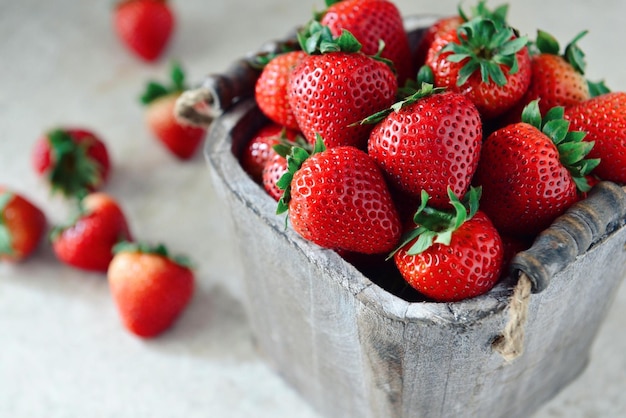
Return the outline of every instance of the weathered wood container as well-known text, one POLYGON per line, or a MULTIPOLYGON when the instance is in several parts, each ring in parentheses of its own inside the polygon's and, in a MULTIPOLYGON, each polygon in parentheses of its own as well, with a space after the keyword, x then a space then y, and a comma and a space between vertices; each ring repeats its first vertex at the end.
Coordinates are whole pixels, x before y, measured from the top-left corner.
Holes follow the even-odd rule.
POLYGON ((625 273, 626 259, 626 195, 621 187, 604 182, 539 237, 531 249, 515 257, 513 272, 486 295, 462 302, 442 303, 406 300, 387 290, 381 280, 372 280, 335 253, 305 241, 286 225, 283 217, 275 215, 276 203, 238 166, 237 155, 256 130, 266 122, 245 88, 235 82, 227 110, 213 122, 205 150, 210 172, 221 199, 211 204, 223 204, 232 218, 233 233, 238 242, 245 274, 246 306, 258 346, 274 369, 325 417, 527 417, 580 374, 587 363, 591 345, 625 273), (495 347, 510 336, 505 330, 517 319, 514 338, 522 336, 523 352, 508 357, 495 347), (514 297, 521 286, 517 272, 530 281, 533 295, 523 295, 522 310, 514 297))

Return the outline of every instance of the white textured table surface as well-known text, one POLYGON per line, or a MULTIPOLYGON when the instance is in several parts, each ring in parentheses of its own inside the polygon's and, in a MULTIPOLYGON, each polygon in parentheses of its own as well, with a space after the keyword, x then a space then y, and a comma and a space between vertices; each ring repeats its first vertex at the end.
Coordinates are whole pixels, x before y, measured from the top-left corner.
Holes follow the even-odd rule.
MULTIPOLYGON (((255 351, 241 303, 240 270, 222 219, 227 215, 214 208, 210 180, 201 152, 191 161, 180 163, 158 146, 146 131, 137 98, 148 78, 163 79, 168 70, 168 57, 181 60, 191 81, 200 81, 204 74, 224 70, 232 60, 283 34, 310 17, 313 8, 322 8, 323 3, 281 0, 189 0, 174 2, 180 23, 166 58, 155 64, 144 64, 124 51, 111 31, 111 1, 90 2, 22 0, 0 0, 0 55, 3 69, 0 79, 0 183, 24 194, 43 208, 52 224, 66 220, 66 202, 50 196, 47 187, 35 176, 30 164, 31 145, 46 130, 57 125, 81 125, 98 132, 109 146, 115 168, 105 191, 119 198, 137 239, 165 242, 173 251, 187 254, 197 263, 198 290, 188 310, 174 328, 157 339, 143 342, 122 329, 103 275, 86 273, 59 264, 46 244, 26 263, 14 266, 0 265, 0 417, 292 417, 313 418, 317 416, 261 359, 255 351)), ((549 30, 564 44, 584 28, 591 31, 579 44, 587 53, 589 79, 604 79, 613 90, 626 90, 626 55, 615 47, 626 38, 626 1, 568 1, 512 0, 509 20, 525 34, 533 36, 537 28, 549 30)), ((622 286, 593 350, 589 367, 578 379, 538 413, 536 417, 626 417, 626 337, 622 320, 626 317, 626 286, 622 286)), ((429 12, 449 14, 455 12, 456 1, 397 0, 397 4, 404 15, 429 12)))

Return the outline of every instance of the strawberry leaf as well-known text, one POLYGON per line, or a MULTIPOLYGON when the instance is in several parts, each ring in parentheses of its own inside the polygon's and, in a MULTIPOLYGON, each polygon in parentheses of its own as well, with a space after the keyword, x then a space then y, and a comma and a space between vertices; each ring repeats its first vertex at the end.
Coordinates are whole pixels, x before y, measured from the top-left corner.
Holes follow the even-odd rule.
POLYGON ((348 30, 343 30, 340 36, 334 38, 329 27, 323 25, 318 21, 313 19, 297 33, 297 39, 303 51, 310 55, 342 51, 344 52, 355 53, 360 51, 362 46, 360 42, 348 30))
POLYGON ((135 253, 150 254, 169 259, 180 266, 187 268, 194 268, 193 264, 188 257, 180 255, 171 255, 165 245, 161 243, 155 244, 150 244, 143 242, 139 242, 121 241, 113 246, 112 250, 114 254, 125 253, 135 253))
POLYGON ((598 82, 594 82, 587 80, 587 84, 589 89, 589 92, 591 97, 595 97, 611 92, 611 90, 605 85, 603 80, 598 82))
POLYGON ((171 83, 168 85, 155 81, 148 81, 143 92, 140 96, 140 101, 143 105, 147 105, 160 98, 175 93, 180 93, 187 89, 185 82, 185 75, 179 63, 175 61, 171 63, 170 78, 171 83))
POLYGON ((538 100, 532 100, 529 104, 525 106, 522 112, 521 121, 529 124, 540 130, 542 129, 542 119, 540 110, 538 104, 538 100))
POLYGON ((558 55, 560 51, 560 46, 558 40, 553 36, 547 32, 542 30, 537 30, 537 37, 535 43, 536 47, 539 49, 540 53, 544 53, 554 55, 558 55))

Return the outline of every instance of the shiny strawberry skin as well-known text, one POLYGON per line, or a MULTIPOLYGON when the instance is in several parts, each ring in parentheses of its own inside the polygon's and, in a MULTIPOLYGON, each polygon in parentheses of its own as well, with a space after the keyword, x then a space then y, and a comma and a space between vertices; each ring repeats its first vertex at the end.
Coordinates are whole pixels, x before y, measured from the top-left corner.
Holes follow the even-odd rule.
POLYGON ((255 97, 257 104, 263 113, 270 119, 276 123, 291 129, 298 130, 298 125, 289 103, 287 96, 288 81, 293 69, 308 55, 303 51, 291 51, 276 56, 265 65, 255 85, 255 97))
POLYGON ((341 146, 311 155, 294 175, 291 184, 291 199, 289 203, 289 219, 295 231, 306 239, 326 248, 337 249, 369 254, 385 253, 392 250, 400 239, 401 229, 399 217, 382 174, 374 162, 365 152, 349 146, 341 146))
POLYGON ((561 164, 558 150, 550 138, 529 124, 520 122, 500 129, 491 134, 483 144, 479 165, 474 178, 474 184, 482 187, 481 209, 487 214, 501 233, 517 236, 533 236, 547 227, 572 204, 580 198, 570 172, 561 164))
POLYGON ((552 108, 556 106, 570 107, 590 98, 589 88, 585 77, 577 71, 561 56, 545 53, 532 57, 531 62, 532 81, 523 98, 509 111, 510 115, 507 119, 507 123, 520 122, 523 108, 533 100, 540 99, 539 106, 541 113, 545 114, 552 108))
POLYGON ((397 90, 397 81, 390 67, 361 53, 333 52, 320 55, 310 55, 295 68, 290 81, 288 92, 289 101, 301 131, 309 143, 314 144, 317 133, 321 135, 327 148, 348 145, 365 148, 368 135, 372 128, 368 125, 357 125, 361 120, 393 104, 397 90))
POLYGON ((285 132, 287 139, 293 140, 298 132, 287 129, 280 125, 275 123, 270 123, 260 128, 254 135, 243 150, 239 158, 240 164, 246 173, 258 183, 263 183, 262 174, 266 163, 276 154, 272 147, 279 143, 283 131, 285 132))
POLYGON ((89 195, 83 199, 84 212, 69 226, 60 228, 52 233, 52 244, 54 252, 59 260, 66 264, 77 268, 91 271, 106 272, 109 264, 113 257, 112 248, 118 242, 131 239, 131 233, 125 216, 118 204, 111 196, 98 192, 89 195))
POLYGON ((139 57, 146 61, 151 62, 159 58, 165 49, 171 37, 175 27, 175 17, 169 5, 163 0, 127 0, 119 2, 116 6, 114 14, 114 27, 117 34, 124 44, 139 57))
POLYGON ((271 197, 278 201, 283 194, 283 190, 278 187, 277 183, 279 180, 288 170, 287 160, 280 155, 275 153, 266 163, 262 172, 262 183, 265 190, 271 197))
POLYGON ((590 158, 601 158, 600 165, 595 169, 594 174, 604 180, 612 181, 620 183, 626 183, 626 92, 612 92, 591 99, 566 109, 564 117, 570 121, 572 129, 579 130, 586 132, 585 141, 594 141, 595 145, 589 154, 590 158))
POLYGON ((74 181, 80 176, 83 190, 94 192, 101 188, 109 178, 112 165, 107 147, 103 140, 91 130, 79 128, 60 128, 59 130, 68 135, 75 147, 85 147, 85 158, 89 159, 89 164, 93 164, 95 168, 95 176, 91 177, 76 171, 78 165, 73 157, 63 160, 57 149, 51 143, 50 132, 38 139, 35 143, 31 157, 32 166, 37 174, 46 177, 53 189, 58 189, 67 195, 75 194, 78 190, 67 184, 66 179, 74 181), (60 173, 59 177, 52 178, 52 173, 56 170, 60 173))
MULTIPOLYGON (((456 30, 452 30, 437 37, 428 52, 426 62, 433 72, 436 86, 445 87, 453 91, 459 92, 468 96, 476 106, 484 119, 492 119, 503 114, 510 109, 523 97, 531 82, 531 73, 530 56, 526 46, 516 54, 519 70, 514 74, 507 74, 507 82, 504 86, 499 86, 494 82, 486 83, 482 81, 480 71, 474 72, 467 82, 461 86, 457 86, 458 75, 465 62, 450 62, 447 58, 452 52, 439 52, 450 42, 459 43, 456 30)), ((504 65, 500 65, 507 73, 508 69, 504 65)))
POLYGON ((457 29, 465 20, 459 15, 454 15, 440 18, 427 28, 419 44, 418 45, 414 54, 415 67, 418 68, 425 64, 428 52, 434 41, 441 35, 457 29))
POLYGON ((392 112, 380 123, 371 132, 368 144, 368 153, 381 168, 390 182, 397 188, 414 197, 419 197, 423 189, 430 195, 430 202, 433 207, 443 208, 449 206, 448 187, 461 199, 469 187, 478 163, 482 139, 482 125, 479 112, 471 101, 463 94, 446 92, 439 94, 433 94, 397 111, 392 112))
POLYGON ((0 261, 11 262, 19 262, 25 259, 35 251, 39 245, 46 231, 47 223, 46 217, 42 210, 25 197, 0 186, 0 261))
POLYGON ((180 316, 190 301, 194 293, 195 279, 193 271, 189 268, 179 264, 169 258, 155 254, 123 251, 116 254, 110 264, 107 273, 110 290, 124 326, 132 333, 143 338, 155 337, 171 327, 180 316))
POLYGON ((402 16, 395 4, 387 0, 345 0, 333 4, 326 11, 321 21, 322 25, 328 26, 334 36, 339 36, 343 30, 347 30, 353 34, 362 45, 362 52, 368 55, 376 55, 380 47, 380 40, 384 40, 385 46, 381 54, 382 57, 391 60, 394 64, 398 75, 399 85, 403 85, 405 80, 414 76, 414 70, 412 66, 411 53, 407 34, 404 28, 402 16))
POLYGON ((188 125, 184 125, 175 118, 174 110, 177 98, 181 93, 173 93, 157 99, 147 105, 145 117, 147 125, 153 134, 165 147, 168 151, 181 160, 187 160, 194 156, 206 134, 206 129, 199 127, 188 125))
POLYGON ((407 252, 415 240, 404 246, 394 254, 394 260, 401 274, 410 285, 421 293, 436 301, 445 302, 457 301, 481 295, 491 289, 499 278, 502 267, 503 255, 503 245, 499 234, 487 216, 479 210, 472 218, 461 225, 452 235, 450 246, 436 243, 421 253, 410 256, 407 252))

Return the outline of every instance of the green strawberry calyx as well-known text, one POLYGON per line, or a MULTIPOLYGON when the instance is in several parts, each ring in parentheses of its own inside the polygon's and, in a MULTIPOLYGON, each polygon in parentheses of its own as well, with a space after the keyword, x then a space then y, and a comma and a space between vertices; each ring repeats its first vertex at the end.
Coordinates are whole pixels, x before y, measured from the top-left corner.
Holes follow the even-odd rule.
POLYGON ((174 94, 179 94, 188 88, 187 87, 185 81, 185 74, 182 68, 178 62, 175 61, 171 63, 170 74, 170 78, 171 84, 167 85, 154 81, 148 81, 144 91, 140 97, 140 100, 143 105, 148 105, 159 98, 174 94))
POLYGON ((112 250, 114 254, 125 253, 134 253, 151 254, 166 258, 183 267, 192 269, 194 267, 192 262, 188 257, 180 255, 172 255, 164 244, 160 243, 154 244, 150 244, 143 242, 139 242, 121 241, 113 246, 112 250))
POLYGON ((281 214, 289 210, 289 202, 291 198, 291 183, 295 174, 309 157, 317 153, 323 152, 326 148, 322 138, 319 134, 316 134, 316 142, 312 150, 298 146, 292 146, 286 156, 287 166, 287 170, 276 183, 277 187, 284 191, 278 203, 276 214, 281 214))
POLYGON ((390 107, 377 112, 367 117, 362 120, 351 125, 352 126, 356 125, 375 124, 380 122, 386 118, 391 113, 400 111, 402 109, 426 97, 444 92, 447 88, 439 87, 434 87, 432 83, 422 82, 421 86, 418 90, 412 85, 407 83, 403 89, 403 90, 407 96, 403 99, 395 103, 390 107))
POLYGON ((14 196, 12 192, 5 191, 0 193, 0 255, 12 255, 14 252, 12 244, 12 237, 9 229, 5 221, 4 216, 4 211, 7 206, 14 196))
POLYGON ((302 50, 309 55, 343 51, 341 52, 355 53, 361 51, 362 45, 350 31, 343 30, 340 36, 336 37, 333 36, 329 27, 321 24, 318 20, 311 20, 302 30, 298 31, 297 36, 298 41, 302 50))
POLYGON ((503 86, 508 82, 502 66, 508 67, 508 75, 514 75, 519 69, 516 54, 528 45, 528 37, 517 37, 513 29, 502 21, 480 17, 471 19, 457 28, 458 42, 450 42, 442 49, 441 53, 452 52, 446 58, 449 62, 458 63, 465 61, 458 75, 457 86, 463 86, 476 71, 480 71, 482 82, 487 83, 494 82, 499 86, 503 86))
POLYGON ((75 141, 67 131, 60 129, 56 129, 49 132, 47 136, 53 157, 53 162, 47 176, 52 187, 53 192, 60 192, 67 197, 74 197, 80 200, 88 193, 90 189, 96 186, 102 181, 101 176, 101 166, 97 160, 88 155, 88 151, 92 143, 88 139, 80 142, 75 141))
POLYGON ((581 32, 571 41, 567 45, 563 53, 561 55, 561 48, 557 39, 552 35, 545 31, 539 29, 537 32, 537 38, 534 44, 540 53, 555 55, 560 56, 566 60, 575 70, 581 74, 585 73, 586 66, 585 55, 578 45, 577 42, 585 36, 589 32, 586 30, 581 32))
POLYGON ((504 4, 499 6, 492 10, 486 7, 486 0, 482 0, 477 3, 477 5, 470 8, 471 14, 468 15, 462 8, 460 2, 457 7, 459 16, 466 22, 474 18, 481 17, 501 22, 506 22, 507 18, 509 4, 504 4))
POLYGON ((428 193, 422 189, 421 196, 421 203, 412 219, 417 227, 405 233, 400 240, 400 245, 387 258, 391 258, 400 249, 405 247, 412 241, 417 239, 407 251, 408 255, 420 254, 435 244, 450 245, 453 233, 468 220, 472 219, 478 210, 482 189, 478 187, 471 187, 465 195, 462 201, 458 198, 448 186, 448 194, 452 207, 451 211, 433 208, 427 205, 429 197, 428 193))
POLYGON ((582 131, 569 131, 570 122, 564 118, 564 108, 560 106, 553 107, 542 117, 537 100, 533 100, 524 109, 522 113, 522 122, 530 124, 550 138, 558 150, 561 164, 568 169, 577 187, 580 192, 586 192, 591 189, 587 177, 600 163, 600 159, 585 159, 594 146, 594 141, 582 141, 587 134, 582 131))

